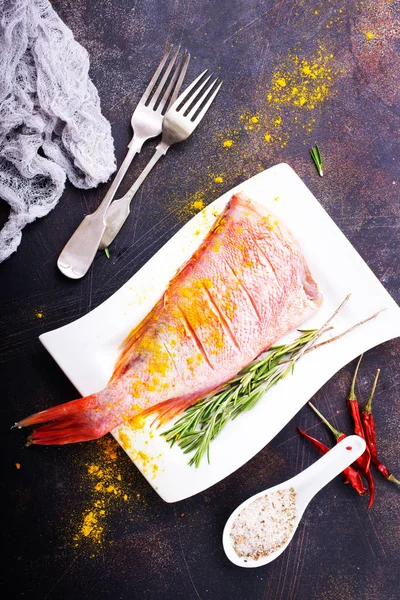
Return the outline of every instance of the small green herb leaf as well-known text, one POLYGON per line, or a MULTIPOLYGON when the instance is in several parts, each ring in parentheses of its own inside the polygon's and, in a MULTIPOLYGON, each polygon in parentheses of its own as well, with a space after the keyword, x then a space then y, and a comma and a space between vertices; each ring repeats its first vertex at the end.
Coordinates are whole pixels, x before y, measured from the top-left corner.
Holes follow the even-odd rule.
POLYGON ((310 150, 310 154, 313 160, 318 172, 321 177, 323 176, 323 168, 321 154, 318 146, 316 142, 314 147, 310 150))
POLYGON ((110 253, 108 248, 106 247, 104 250, 105 254, 108 259, 110 259, 110 253))

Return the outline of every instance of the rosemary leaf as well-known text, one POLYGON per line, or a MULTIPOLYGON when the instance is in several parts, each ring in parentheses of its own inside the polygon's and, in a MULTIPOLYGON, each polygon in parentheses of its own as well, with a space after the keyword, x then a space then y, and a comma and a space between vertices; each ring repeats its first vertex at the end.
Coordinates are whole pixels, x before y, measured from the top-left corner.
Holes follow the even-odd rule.
POLYGON ((316 142, 315 144, 310 151, 310 154, 313 160, 318 172, 321 177, 323 176, 323 170, 322 159, 319 147, 318 146, 316 142))

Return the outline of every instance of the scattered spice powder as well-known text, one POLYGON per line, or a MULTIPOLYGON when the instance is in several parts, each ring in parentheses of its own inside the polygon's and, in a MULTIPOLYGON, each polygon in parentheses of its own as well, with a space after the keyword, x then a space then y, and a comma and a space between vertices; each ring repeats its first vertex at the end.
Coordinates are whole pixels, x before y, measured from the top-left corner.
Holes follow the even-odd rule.
MULTIPOLYGON (((244 110, 239 116, 238 124, 233 130, 222 132, 218 135, 224 147, 230 147, 234 142, 242 139, 243 132, 252 135, 261 135, 264 142, 269 145, 274 144, 284 148, 291 137, 297 137, 313 130, 317 122, 318 112, 326 101, 334 95, 334 83, 337 75, 343 71, 335 67, 334 55, 320 43, 313 54, 304 55, 298 45, 287 53, 287 57, 283 59, 273 72, 270 81, 259 88, 257 102, 259 109, 251 112, 244 110), (228 145, 228 141, 233 143, 228 145)), ((236 147, 242 158, 246 158, 242 143, 236 147)))
POLYGON ((204 209, 208 203, 214 200, 221 192, 221 188, 214 179, 219 176, 224 180, 225 174, 219 175, 214 173, 208 173, 206 177, 206 181, 200 189, 194 193, 186 194, 183 200, 181 196, 177 195, 176 200, 181 205, 177 212, 177 218, 179 222, 186 222, 196 214, 204 209))
POLYGON ((194 209, 199 211, 203 209, 205 205, 203 200, 195 200, 192 204, 192 206, 194 209))
POLYGON ((387 106, 394 108, 397 104, 400 81, 400 71, 397 65, 398 60, 399 20, 397 12, 399 2, 385 0, 376 0, 356 5, 357 12, 354 26, 351 30, 351 53, 357 67, 357 75, 368 84, 368 93, 374 95, 387 106))
POLYGON ((280 548, 287 543, 294 529, 296 516, 296 493, 293 487, 268 493, 252 502, 243 509, 236 518, 232 526, 230 536, 233 547, 240 558, 257 560, 267 556, 280 548))
POLYGON ((271 82, 266 86, 266 93, 267 105, 265 109, 266 116, 264 120, 265 133, 263 138, 267 142, 280 142, 281 148, 285 146, 289 138, 289 130, 294 128, 311 131, 315 122, 315 118, 305 116, 320 106, 332 95, 332 81, 335 74, 332 64, 334 56, 321 45, 311 57, 300 57, 298 52, 289 52, 287 60, 272 74, 271 82))
POLYGON ((136 450, 132 445, 131 439, 128 433, 120 429, 118 432, 118 440, 122 447, 135 462, 139 464, 143 474, 150 475, 154 480, 157 475, 160 468, 157 461, 162 457, 162 453, 157 456, 151 456, 140 450, 136 450))
POLYGON ((75 546, 79 546, 83 540, 87 540, 96 545, 102 546, 104 539, 105 530, 107 523, 107 514, 113 503, 117 500, 128 501, 129 496, 123 488, 122 477, 117 468, 117 454, 114 441, 109 438, 103 438, 100 443, 102 444, 102 452, 98 461, 90 463, 86 465, 88 481, 91 486, 89 505, 84 509, 76 532, 74 538, 75 546))
POLYGON ((20 463, 16 462, 15 465, 18 470, 21 468, 21 467, 20 463))
POLYGON ((185 202, 186 212, 191 216, 202 210, 206 206, 205 201, 205 191, 199 190, 187 197, 185 202))
POLYGON ((247 111, 244 107, 230 128, 217 131, 215 139, 215 152, 219 152, 220 166, 217 173, 210 164, 198 190, 194 194, 187 192, 183 196, 178 179, 175 186, 178 190, 169 201, 179 223, 185 223, 198 212, 220 195, 222 182, 228 188, 267 168, 272 153, 265 153, 265 148, 284 148, 292 138, 304 138, 306 134, 312 132, 321 119, 323 106, 336 92, 336 79, 345 71, 343 66, 338 67, 336 59, 327 42, 319 41, 312 52, 304 52, 298 44, 287 52, 275 67, 268 80, 260 82, 252 108, 247 111), (221 147, 230 151, 221 153, 221 147), (265 156, 266 162, 260 159, 265 156))
POLYGON ((96 501, 94 504, 94 508, 83 515, 83 520, 80 532, 83 537, 90 538, 97 543, 101 543, 103 534, 104 528, 101 522, 105 515, 104 503, 100 501, 96 501))

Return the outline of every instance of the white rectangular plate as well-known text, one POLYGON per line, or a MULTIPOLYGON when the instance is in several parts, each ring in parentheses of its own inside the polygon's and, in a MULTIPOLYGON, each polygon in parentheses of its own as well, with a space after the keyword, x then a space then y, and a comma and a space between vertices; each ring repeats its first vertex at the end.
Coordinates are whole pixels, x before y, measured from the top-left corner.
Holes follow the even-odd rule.
MULTIPOLYGON (((104 388, 111 376, 121 343, 130 331, 150 310, 162 294, 176 271, 194 252, 233 193, 243 191, 254 200, 267 206, 283 219, 300 243, 313 275, 324 297, 322 308, 303 327, 319 327, 350 292, 351 298, 334 322, 336 334, 381 309, 387 309, 375 319, 346 336, 307 355, 297 365, 294 373, 269 390, 255 408, 228 424, 211 446, 211 465, 205 459, 198 469, 187 465, 188 458, 176 445, 171 449, 160 435, 161 430, 151 426, 152 419, 148 419, 140 430, 122 426, 111 432, 151 485, 166 502, 174 502, 187 498, 208 488, 242 466, 265 446, 293 417, 321 386, 343 366, 369 348, 400 335, 400 309, 353 247, 293 170, 286 164, 280 164, 258 174, 222 196, 194 217, 124 285, 106 301, 88 314, 68 325, 41 335, 40 340, 81 394, 85 396, 104 388)), ((287 338, 295 337, 292 331, 287 338)))

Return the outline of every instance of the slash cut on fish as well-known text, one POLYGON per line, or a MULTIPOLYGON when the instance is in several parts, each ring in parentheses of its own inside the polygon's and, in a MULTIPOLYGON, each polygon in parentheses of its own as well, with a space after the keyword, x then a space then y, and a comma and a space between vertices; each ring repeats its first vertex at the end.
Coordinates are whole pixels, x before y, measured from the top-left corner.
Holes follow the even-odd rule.
POLYGON ((206 238, 187 263, 183 265, 171 281, 162 297, 148 314, 129 334, 123 344, 113 375, 106 388, 99 392, 37 413, 20 421, 17 427, 42 425, 34 430, 27 442, 35 444, 66 444, 99 438, 120 425, 134 422, 135 418, 153 413, 161 420, 168 420, 206 395, 222 386, 285 334, 298 326, 315 312, 321 304, 322 299, 298 243, 285 225, 272 213, 243 194, 235 194, 216 220, 206 238))

